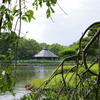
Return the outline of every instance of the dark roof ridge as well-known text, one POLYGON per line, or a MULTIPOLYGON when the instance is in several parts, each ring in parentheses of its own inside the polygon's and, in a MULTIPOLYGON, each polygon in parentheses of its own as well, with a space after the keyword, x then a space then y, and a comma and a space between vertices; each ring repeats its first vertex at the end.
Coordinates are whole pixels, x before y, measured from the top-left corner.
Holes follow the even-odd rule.
POLYGON ((34 55, 34 57, 59 57, 50 51, 45 47, 40 51, 40 52, 34 55))
POLYGON ((48 48, 46 47, 44 47, 43 50, 48 50, 48 48))

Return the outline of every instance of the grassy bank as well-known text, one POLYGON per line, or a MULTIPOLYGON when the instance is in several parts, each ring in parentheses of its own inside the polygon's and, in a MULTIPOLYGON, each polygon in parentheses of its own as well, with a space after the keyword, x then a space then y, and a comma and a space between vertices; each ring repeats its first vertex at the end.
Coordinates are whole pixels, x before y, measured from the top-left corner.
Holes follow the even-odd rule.
MULTIPOLYGON (((52 86, 55 86, 53 87, 57 86, 58 83, 59 85, 62 78, 61 73, 60 75, 61 69, 60 67, 56 72, 56 73, 60 73, 54 77, 52 81, 51 79, 51 82, 47 85, 47 89, 48 88, 52 86)), ((31 86, 39 87, 41 84, 42 83, 47 80, 49 80, 47 79, 51 76, 50 75, 45 78, 43 79, 37 79, 33 80, 30 82, 28 83, 32 85, 31 86)), ((75 76, 74 71, 75 73, 75 69, 71 71, 70 71, 67 76, 66 81, 70 79, 72 75, 73 73, 74 75, 72 76, 75 76)), ((98 70, 98 65, 95 65, 91 68, 90 69, 92 72, 96 72, 97 74, 98 70)), ((74 66, 64 66, 64 68, 63 72, 65 72, 65 73, 73 67, 74 66)), ((78 71, 79 74, 81 74, 86 70, 83 68, 79 68, 78 71)), ((72 87, 74 84, 73 85, 73 80, 75 80, 75 77, 73 77, 73 78, 69 83, 72 87)), ((53 70, 53 72, 51 74, 56 70, 57 69, 53 70)), ((91 77, 91 76, 90 75, 90 77, 91 77)))
MULTIPOLYGON (((58 68, 56 71, 56 69, 50 74, 52 75, 45 77, 47 78, 41 79, 34 79, 27 84, 29 85, 28 89, 32 91, 31 97, 32 96, 34 98, 39 98, 35 100, 98 100, 100 99, 100 97, 98 94, 98 97, 99 99, 96 99, 97 94, 96 96, 97 90, 100 94, 100 86, 99 88, 96 84, 97 81, 97 77, 93 74, 89 72, 85 73, 86 71, 86 69, 81 66, 78 66, 78 68, 71 66, 64 66, 63 73, 62 75, 62 68, 58 68), (65 79, 65 81, 63 81, 63 77, 67 77, 65 79), (42 84, 43 83, 45 84, 42 84)), ((92 72, 99 73, 99 71, 98 64, 94 64, 96 65, 93 65, 90 69, 92 72)), ((89 67, 89 64, 88 65, 89 67)))
MULTIPOLYGON (((57 61, 53 61, 47 60, 49 61, 45 60, 16 60, 18 61, 12 60, 11 62, 7 61, 3 63, 0 64, 7 64, 5 65, 9 64, 7 65, 12 64, 14 65, 17 61, 17 66, 25 66, 32 65, 37 66, 38 65, 51 66, 58 66, 62 61, 61 60, 57 61)), ((66 62, 72 64, 75 62, 66 62)), ((0 62, 2 62, 1 59, 0 62)))

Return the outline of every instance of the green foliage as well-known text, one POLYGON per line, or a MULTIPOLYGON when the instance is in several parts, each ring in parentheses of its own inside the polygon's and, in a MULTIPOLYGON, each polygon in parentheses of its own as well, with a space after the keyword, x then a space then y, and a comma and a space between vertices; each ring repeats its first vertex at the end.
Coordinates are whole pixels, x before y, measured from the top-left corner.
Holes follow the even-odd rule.
POLYGON ((65 58, 76 54, 76 50, 69 48, 66 49, 61 51, 60 54, 65 58))
POLYGON ((41 51, 44 47, 48 47, 49 50, 60 57, 64 55, 59 54, 61 53, 59 52, 66 48, 68 47, 66 46, 65 46, 58 44, 53 44, 49 45, 45 43, 38 43, 36 40, 32 39, 21 38, 20 37, 19 42, 18 46, 19 44, 18 49, 18 59, 21 59, 19 60, 24 59, 24 60, 27 59, 32 59, 32 55, 33 56, 37 53, 41 51))
MULTIPOLYGON (((98 88, 98 93, 100 93, 99 88, 100 90, 100 87, 97 86, 95 80, 96 82, 96 77, 89 73, 87 73, 83 76, 81 78, 81 76, 85 71, 85 68, 81 68, 79 65, 78 72, 77 74, 81 75, 79 76, 76 80, 76 73, 75 75, 76 69, 76 68, 70 71, 67 76, 66 79, 66 85, 63 89, 61 93, 58 96, 57 93, 58 89, 59 91, 60 86, 64 86, 62 84, 62 75, 61 73, 55 75, 51 81, 50 80, 49 84, 47 84, 45 88, 49 88, 50 90, 43 93, 40 92, 40 95, 39 92, 35 92, 37 93, 35 95, 37 98, 37 99, 35 98, 36 100, 40 99, 38 97, 41 96, 39 97, 43 100, 57 100, 55 99, 60 100, 75 100, 73 99, 80 100, 78 99, 88 100, 92 98, 92 100, 97 100, 95 99, 96 97, 96 92, 98 88), (76 91, 75 88, 76 81, 78 81, 78 83, 76 87, 76 91), (79 84, 80 82, 80 86, 79 84), (80 80, 81 79, 81 82, 80 80), (37 96, 36 95, 37 94, 37 96)), ((45 77, 45 79, 41 79, 35 80, 34 78, 34 80, 30 82, 31 86, 34 86, 35 89, 35 87, 37 88, 41 85, 41 81, 42 83, 47 80, 45 77)), ((64 74, 65 72, 64 76, 66 76, 65 74, 73 67, 71 66, 64 66, 64 74)), ((98 73, 98 66, 97 64, 93 66, 90 70, 95 72, 98 73)), ((58 71, 52 71, 58 73, 58 72, 62 72, 60 71, 63 69, 59 68, 58 71)), ((48 75, 47 79, 49 77, 48 75)), ((43 88, 42 85, 41 88, 43 88)), ((34 93, 32 94, 33 96, 34 94, 34 93)), ((98 98, 100 98, 99 96, 98 98)))
MULTIPOLYGON (((56 72, 57 75, 53 78, 54 79, 50 81, 50 82, 46 87, 46 88, 50 88, 51 87, 55 89, 53 90, 57 90, 61 84, 62 74, 61 76, 62 71, 61 70, 63 69, 59 68, 56 72)), ((51 75, 47 76, 46 78, 42 79, 34 79, 27 84, 31 84, 30 85, 35 87, 38 88, 41 84, 42 83, 47 80, 50 76, 51 75)), ((65 73, 73 67, 74 66, 64 66, 63 72, 65 73)), ((72 70, 68 75, 66 79, 67 82, 71 77, 74 71, 75 73, 75 70, 74 70, 72 70)), ((71 85, 69 86, 74 86, 73 81, 75 77, 74 75, 73 80, 71 80, 69 84, 71 85)), ((51 74, 55 72, 56 68, 55 70, 53 70, 51 74)), ((82 69, 80 69, 80 73, 82 73, 82 69)))
MULTIPOLYGON (((16 30, 18 25, 21 26, 21 20, 23 20, 27 22, 29 22, 33 19, 35 19, 34 16, 34 11, 30 9, 27 8, 25 4, 26 1, 25 0, 19 1, 19 5, 15 0, 16 4, 13 6, 11 5, 12 1, 13 0, 2 0, 0 8, 0 58, 1 62, 0 67, 0 92, 12 91, 12 88, 16 81, 15 76, 17 75, 13 76, 12 73, 13 65, 11 64, 12 60, 13 59, 17 60, 19 56, 20 59, 28 59, 32 57, 32 55, 33 55, 38 52, 39 48, 39 46, 42 47, 34 40, 29 40, 21 39, 19 41, 20 35, 21 27, 19 27, 18 32, 17 34, 16 30), (16 35, 19 34, 19 36, 16 35), (20 49, 20 53, 19 51, 20 49), (16 24, 13 24, 14 23, 16 24)), ((55 12, 54 11, 52 7, 53 6, 57 3, 56 2, 55 0, 48 0, 50 1, 44 0, 35 0, 33 4, 34 8, 35 6, 37 10, 38 8, 38 6, 42 7, 42 4, 45 3, 48 8, 46 11, 47 18, 48 18, 52 15, 50 14, 55 12)), ((29 95, 27 98, 28 100, 32 98, 29 95)), ((14 93, 13 95, 15 95, 14 93)))
POLYGON ((0 44, 1 48, 0 52, 1 54, 0 55, 2 55, 2 57, 0 57, 0 59, 3 59, 4 61, 3 55, 5 58, 6 59, 10 60, 15 56, 13 55, 15 46, 17 39, 18 36, 17 36, 15 32, 11 31, 11 32, 8 33, 8 32, 1 33, 0 36, 1 37, 0 40, 0 44))
POLYGON ((31 39, 20 38, 19 41, 18 46, 19 44, 18 49, 18 59, 25 59, 23 60, 28 59, 32 59, 33 56, 41 50, 39 43, 38 44, 35 40, 31 39))
POLYGON ((60 57, 63 55, 60 54, 60 50, 61 51, 66 48, 68 47, 66 46, 64 46, 56 43, 56 44, 49 45, 48 48, 51 52, 52 50, 52 52, 60 57))
POLYGON ((34 12, 31 10, 27 10, 23 16, 22 17, 23 20, 27 22, 29 22, 33 19, 35 19, 34 16, 34 12))
POLYGON ((91 27, 88 33, 88 37, 92 37, 97 31, 98 30, 100 29, 100 24, 96 25, 93 25, 95 26, 91 27))
POLYGON ((57 1, 55 0, 35 0, 32 5, 36 8, 37 11, 38 9, 38 8, 43 6, 43 3, 45 3, 48 8, 46 11, 46 16, 48 19, 51 15, 51 13, 55 13, 55 12, 52 7, 53 5, 54 7, 57 1))
MULTIPOLYGON (((88 61, 92 61, 94 58, 95 60, 95 56, 96 58, 99 52, 98 50, 99 46, 99 41, 97 37, 93 43, 92 43, 90 47, 87 51, 87 55, 88 55, 87 59, 88 61), (91 58, 92 58, 93 59, 91 59, 91 58)), ((87 36, 82 39, 82 45, 81 43, 82 49, 82 50, 87 46, 89 41, 91 41, 92 38, 100 28, 100 24, 96 25, 93 25, 95 26, 91 27, 87 34, 87 36)))
MULTIPOLYGON (((3 4, 0 8, 1 14, 4 15, 5 15, 4 18, 2 25, 1 27, 0 25, 1 28, 0 29, 3 28, 1 29, 11 30, 12 28, 12 23, 14 19, 12 14, 11 10, 4 5, 3 4)), ((3 17, 2 15, 1 18, 3 17)))
MULTIPOLYGON (((66 65, 68 66, 64 66, 63 70, 64 68, 63 72, 67 72, 68 70, 72 68, 72 66, 70 65, 66 65)), ((61 73, 61 67, 59 67, 56 72, 57 73, 61 73)), ((52 71, 55 72, 56 68, 55 70, 52 71)), ((72 70, 72 72, 73 72, 73 71, 72 70)))
POLYGON ((44 93, 42 99, 43 100, 56 100, 57 96, 56 94, 51 91, 48 91, 44 93))
POLYGON ((38 94, 39 93, 32 93, 30 94, 24 95, 24 96, 19 99, 21 100, 31 100, 35 98, 38 94))
MULTIPOLYGON (((26 46, 23 44, 21 47, 21 44, 18 44, 18 39, 19 41, 20 36, 17 36, 18 33, 20 35, 21 27, 18 30, 19 33, 16 32, 16 29, 19 23, 19 26, 21 26, 21 19, 22 20, 29 22, 33 19, 35 19, 34 16, 34 11, 27 8, 25 4, 26 1, 25 0, 19 1, 19 5, 15 0, 16 4, 14 5, 12 5, 12 0, 2 0, 0 8, 0 58, 1 62, 0 69, 0 92, 11 91, 13 85, 12 78, 15 76, 12 76, 12 64, 11 66, 12 59, 18 59, 17 56, 21 57, 19 58, 21 59, 26 58, 28 59, 32 57, 32 55, 33 55, 39 51, 35 51, 40 49, 37 48, 39 47, 38 43, 34 40, 25 40, 28 42, 20 42, 26 44, 26 46), (19 46, 21 50, 22 51, 18 52, 17 51, 19 48, 18 49, 18 45, 20 45, 19 46), (24 52, 24 54, 22 54, 22 57, 20 56, 19 55, 24 52), (27 54, 28 52, 28 56, 27 54), (13 24, 14 23, 16 24, 13 24), (29 49, 31 50, 28 50, 29 49), (2 74, 3 73, 5 74, 2 74)), ((50 3, 50 5, 53 5, 54 3, 55 2, 51 0, 51 2, 49 2, 46 4, 50 3)), ((40 0, 39 1, 36 5, 38 8, 38 5, 41 5, 40 0)), ((53 8, 52 11, 53 13, 53 8)), ((39 0, 35 0, 37 1, 39 0)))

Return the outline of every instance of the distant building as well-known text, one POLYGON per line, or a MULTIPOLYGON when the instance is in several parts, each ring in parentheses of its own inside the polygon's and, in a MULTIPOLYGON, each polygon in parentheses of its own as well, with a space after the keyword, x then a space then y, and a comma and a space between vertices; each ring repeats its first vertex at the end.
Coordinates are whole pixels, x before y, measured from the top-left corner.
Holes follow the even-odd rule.
POLYGON ((59 57, 50 51, 45 47, 44 46, 43 50, 42 50, 38 53, 34 55, 34 59, 37 60, 58 60, 59 58, 59 57))

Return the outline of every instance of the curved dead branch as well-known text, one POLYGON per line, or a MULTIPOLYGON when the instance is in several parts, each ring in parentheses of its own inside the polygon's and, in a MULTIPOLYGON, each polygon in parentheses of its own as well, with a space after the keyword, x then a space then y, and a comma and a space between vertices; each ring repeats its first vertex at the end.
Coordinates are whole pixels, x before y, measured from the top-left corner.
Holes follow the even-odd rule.
MULTIPOLYGON (((88 66, 87 61, 86 59, 88 55, 87 54, 87 49, 88 51, 90 47, 95 40, 100 34, 100 30, 97 31, 85 47, 82 50, 81 43, 82 45, 82 40, 89 30, 89 29, 95 25, 96 25, 100 24, 100 21, 96 22, 90 25, 84 32, 81 37, 79 41, 79 45, 77 55, 75 55, 65 58, 59 65, 52 74, 49 78, 49 79, 44 82, 39 88, 41 88, 43 86, 44 89, 48 83, 49 85, 49 83, 56 75, 61 74, 62 78, 62 82, 60 86, 59 87, 57 94, 60 95, 60 93, 64 90, 62 89, 66 88, 69 83, 72 79, 73 77, 77 77, 75 78, 76 84, 76 86, 68 91, 67 94, 68 96, 72 91, 73 95, 73 99, 76 95, 78 90, 78 87, 83 88, 84 88, 84 82, 87 80, 84 80, 85 75, 88 73, 92 74, 92 75, 97 77, 97 81, 96 82, 97 86, 99 86, 100 80, 100 72, 98 73, 96 73, 90 70, 95 63, 97 63, 98 60, 99 62, 99 54, 97 57, 97 59, 96 59, 92 62, 90 66, 88 66), (71 68, 66 72, 64 70, 64 63, 67 61, 71 61, 74 60, 75 62, 75 66, 74 66, 71 68), (73 71, 74 69, 74 71, 70 78, 68 78, 70 79, 66 81, 68 74, 73 71), (84 68, 83 73, 80 74, 78 71, 78 69, 82 69, 80 68, 84 68), (81 64, 79 61, 80 59, 79 58, 82 53, 81 64), (58 70, 60 67, 61 69, 61 70, 59 73, 58 70)), ((88 97, 88 96, 91 91, 86 94, 85 93, 84 98, 88 97)), ((84 90, 80 89, 80 95, 84 95, 82 93, 83 91, 84 90)), ((43 89, 42 89, 38 91, 40 92, 41 93, 43 89)), ((97 92, 96 95, 98 95, 97 92)), ((58 98, 56 99, 58 100, 58 98)))

